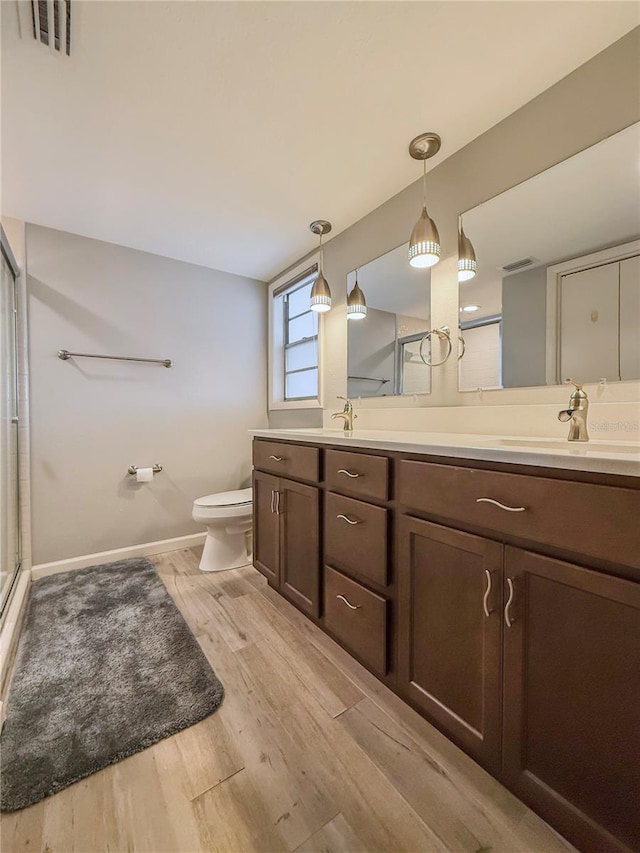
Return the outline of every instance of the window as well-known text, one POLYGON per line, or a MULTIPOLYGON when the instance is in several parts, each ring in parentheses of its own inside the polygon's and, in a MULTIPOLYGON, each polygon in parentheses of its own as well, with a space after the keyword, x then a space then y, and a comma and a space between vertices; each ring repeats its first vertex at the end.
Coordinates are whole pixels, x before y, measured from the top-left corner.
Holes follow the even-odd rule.
POLYGON ((311 289, 317 276, 317 264, 270 286, 270 408, 293 408, 319 405, 319 327, 318 314, 310 310, 311 289))

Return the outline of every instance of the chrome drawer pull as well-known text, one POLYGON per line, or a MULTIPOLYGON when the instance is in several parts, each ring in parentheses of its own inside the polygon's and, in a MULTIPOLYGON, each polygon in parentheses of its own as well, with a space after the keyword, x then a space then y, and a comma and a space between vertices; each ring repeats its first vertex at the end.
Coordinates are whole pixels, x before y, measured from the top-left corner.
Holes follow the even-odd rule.
POLYGON ((341 519, 348 523, 350 525, 356 525, 362 523, 362 521, 360 520, 353 520, 348 517, 348 516, 342 514, 338 514, 340 515, 337 515, 337 519, 341 519))
POLYGON ((488 608, 488 599, 491 592, 492 587, 492 583, 491 574, 487 569, 485 572, 487 583, 486 589, 483 598, 483 608, 485 616, 488 618, 493 611, 494 610, 488 608))
POLYGON ((362 605, 352 605, 344 595, 338 594, 336 597, 340 600, 344 602, 350 609, 355 610, 360 609, 362 605))
POLYGON ((498 501, 487 497, 483 497, 476 499, 476 503, 489 503, 494 505, 506 511, 511 512, 521 512, 526 511, 527 507, 510 507, 503 504, 498 501))
POLYGON ((357 472, 353 473, 346 469, 340 469, 339 468, 338 473, 343 474, 351 478, 358 478, 363 475, 357 472))
POLYGON ((511 628, 513 623, 515 622, 515 619, 511 618, 510 613, 510 608, 512 604, 514 597, 514 584, 511 578, 507 577, 507 582, 509 589, 509 594, 508 599, 505 606, 504 613, 505 622, 508 628, 511 628))
POLYGON ((276 456, 274 455, 270 455, 269 458, 270 459, 275 461, 278 462, 284 461, 285 457, 276 456))

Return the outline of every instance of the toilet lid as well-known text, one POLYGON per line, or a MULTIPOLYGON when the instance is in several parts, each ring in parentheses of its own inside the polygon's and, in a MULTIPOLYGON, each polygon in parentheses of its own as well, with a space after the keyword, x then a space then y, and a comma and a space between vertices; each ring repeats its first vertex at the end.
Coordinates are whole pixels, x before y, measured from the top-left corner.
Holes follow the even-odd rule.
POLYGON ((194 502, 195 506, 210 507, 217 507, 246 505, 252 503, 252 488, 216 493, 198 498, 194 502))

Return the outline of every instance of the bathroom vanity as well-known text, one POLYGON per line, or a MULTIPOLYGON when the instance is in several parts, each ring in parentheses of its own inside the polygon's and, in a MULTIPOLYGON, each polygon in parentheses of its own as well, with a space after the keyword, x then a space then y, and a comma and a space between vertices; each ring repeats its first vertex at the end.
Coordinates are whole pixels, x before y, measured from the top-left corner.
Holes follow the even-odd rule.
POLYGON ((640 848, 640 454, 613 445, 569 447, 554 441, 366 431, 268 430, 254 431, 254 563, 273 586, 383 681, 583 851, 620 851, 640 848))

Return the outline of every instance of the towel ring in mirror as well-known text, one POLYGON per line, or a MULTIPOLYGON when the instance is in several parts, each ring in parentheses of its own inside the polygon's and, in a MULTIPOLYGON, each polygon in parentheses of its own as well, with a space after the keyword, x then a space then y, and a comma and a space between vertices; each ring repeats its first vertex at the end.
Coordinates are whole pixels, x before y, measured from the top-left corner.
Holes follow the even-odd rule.
POLYGON ((431 367, 439 366, 445 363, 451 354, 452 350, 452 342, 449 328, 446 325, 440 328, 431 330, 424 335, 420 342, 419 355, 424 364, 431 367), (437 362, 431 362, 426 359, 423 352, 423 347, 426 340, 431 341, 432 334, 436 334, 441 341, 446 340, 447 344, 447 350, 446 354, 442 360, 437 362))
POLYGON ((466 350, 466 344, 463 336, 461 331, 459 330, 458 340, 461 345, 461 349, 459 349, 458 360, 459 362, 465 354, 466 350))

